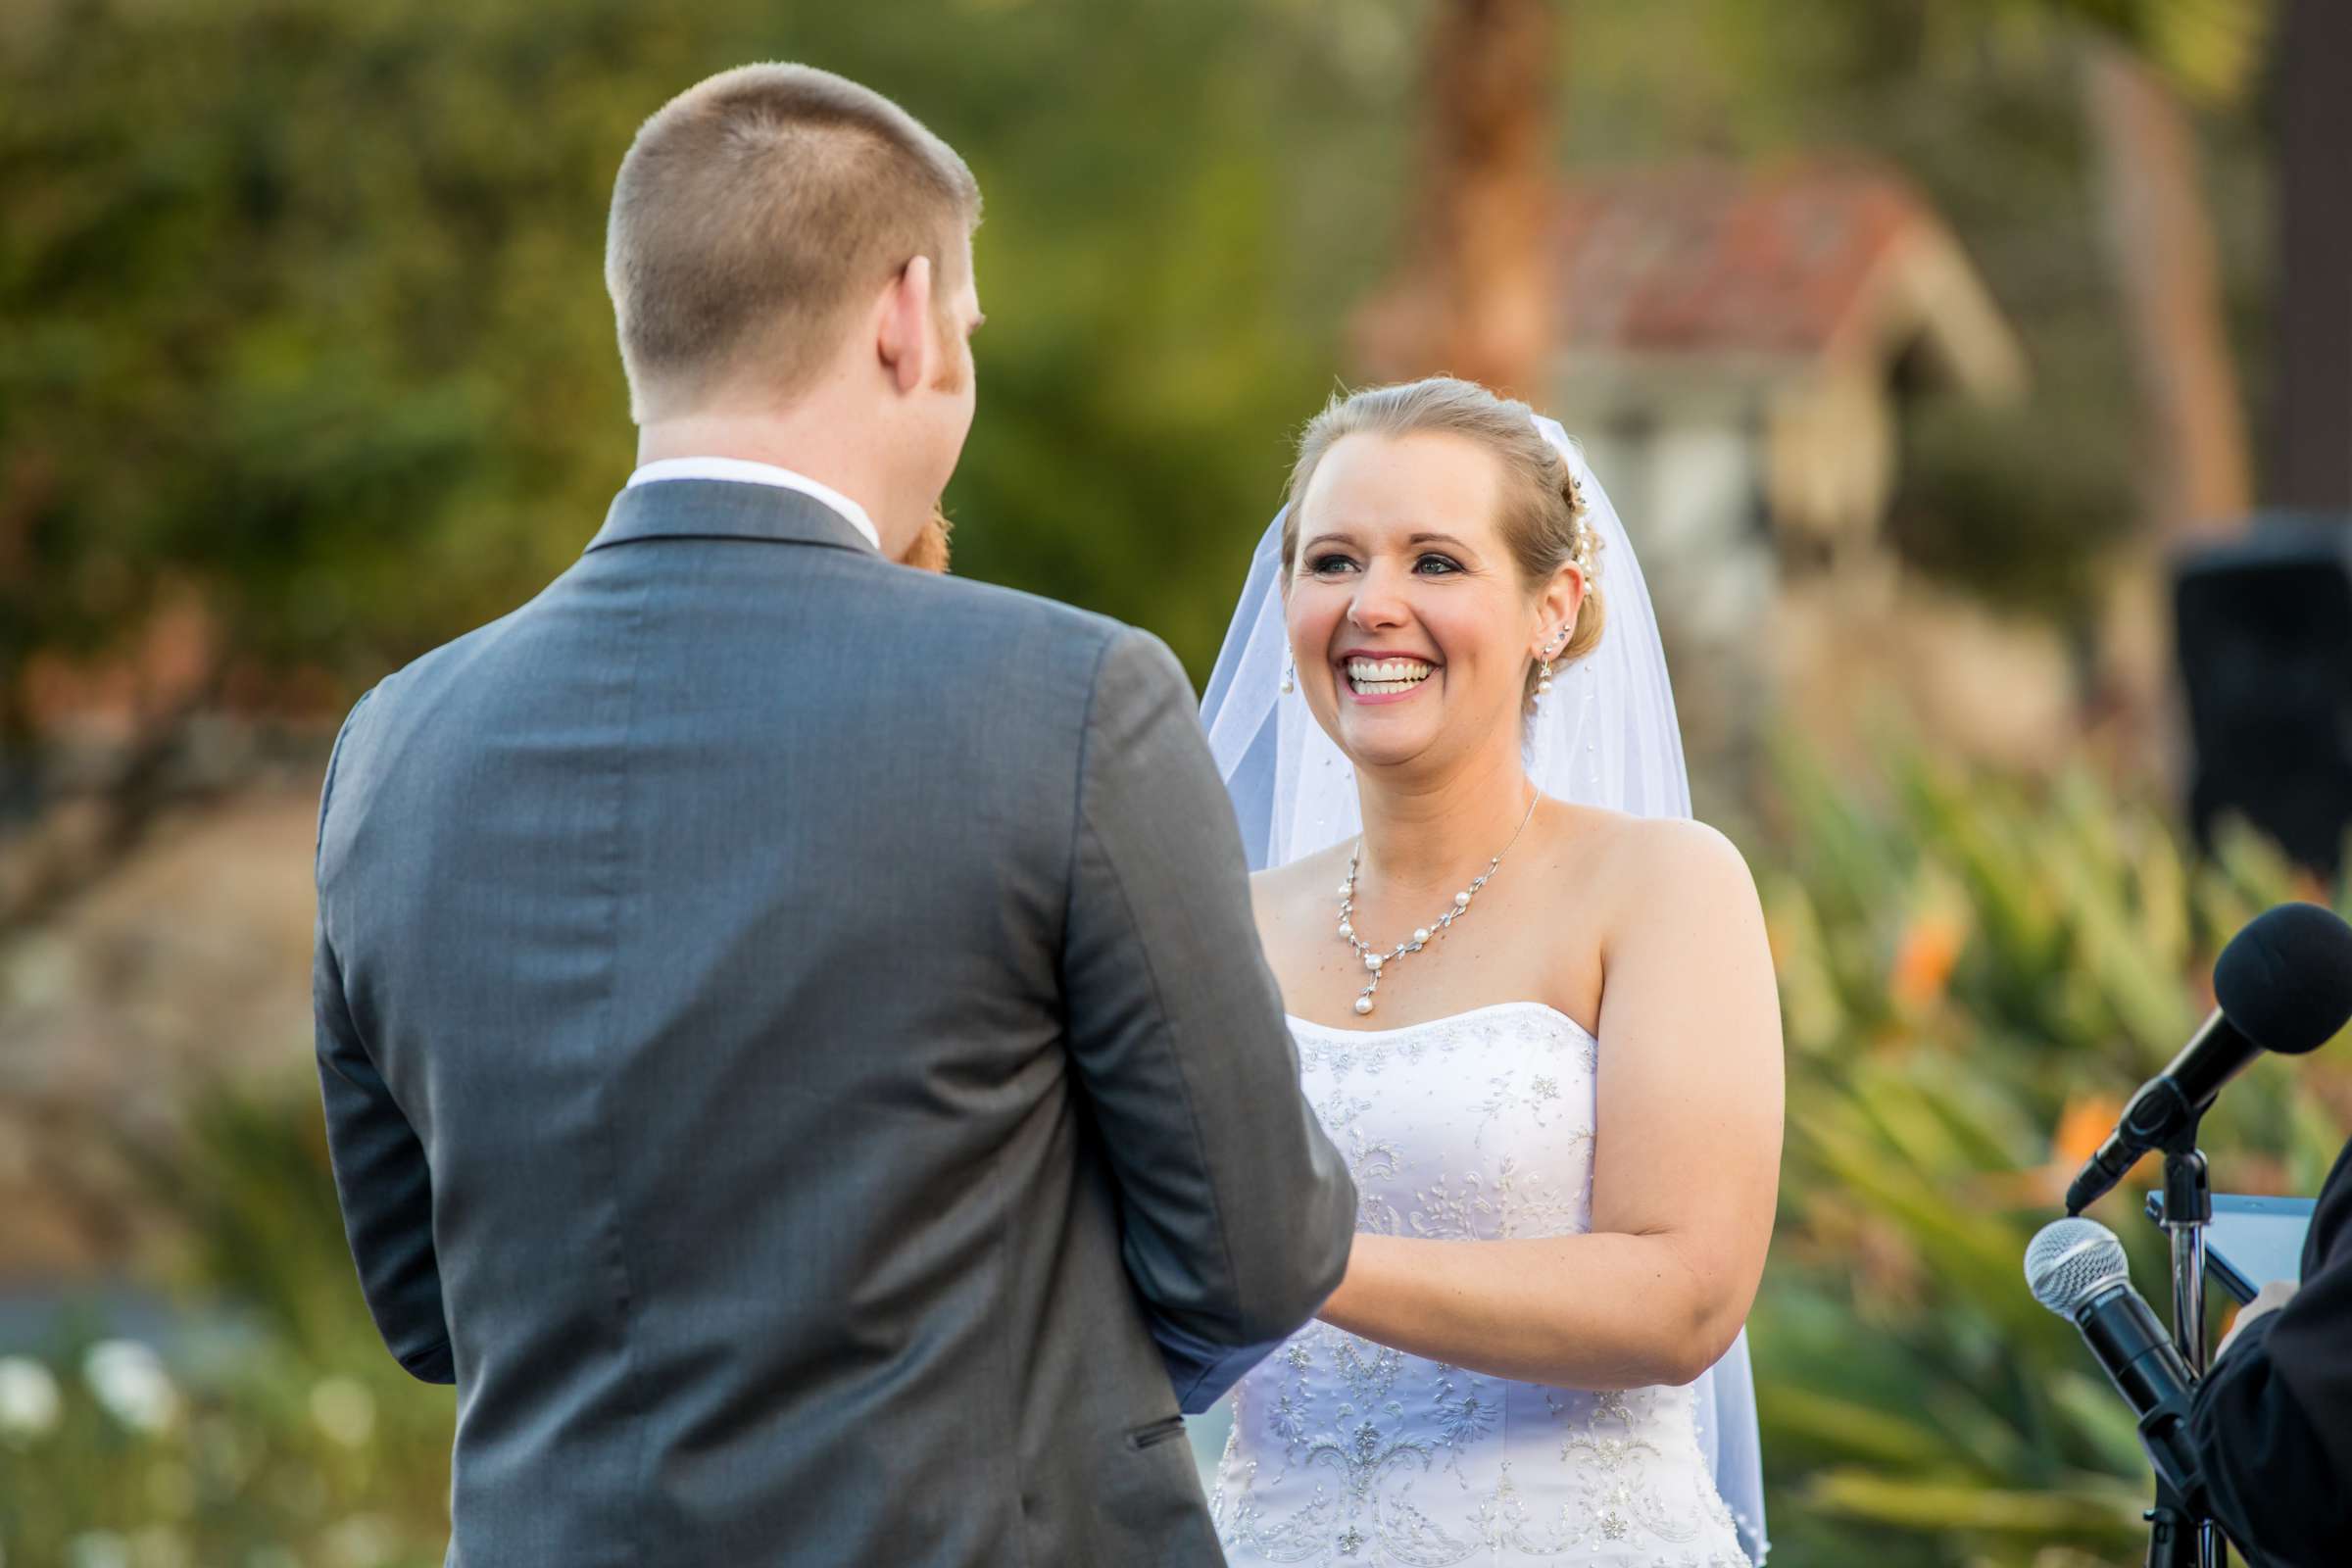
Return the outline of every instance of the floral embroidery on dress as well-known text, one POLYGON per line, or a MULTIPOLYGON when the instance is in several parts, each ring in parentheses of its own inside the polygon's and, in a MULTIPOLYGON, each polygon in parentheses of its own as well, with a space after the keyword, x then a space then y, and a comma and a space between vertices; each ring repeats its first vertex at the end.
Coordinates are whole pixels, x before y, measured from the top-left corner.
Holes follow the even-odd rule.
MULTIPOLYGON (((1500 1159, 1492 1181, 1476 1169, 1456 1178, 1442 1171, 1430 1188, 1414 1194, 1420 1205, 1405 1217, 1414 1235, 1430 1239, 1494 1240, 1572 1234, 1585 1228, 1591 1194, 1589 1173, 1570 1189, 1531 1180, 1514 1157, 1500 1159)), ((1561 1141, 1573 1147, 1590 1146, 1590 1133, 1574 1133, 1561 1141)))
MULTIPOLYGON (((1334 1568, 1426 1568, 1525 1561, 1592 1568, 1749 1568, 1697 1443, 1692 1392, 1682 1388, 1591 1392, 1521 1384, 1412 1356, 1314 1322, 1283 1345, 1235 1390, 1236 1423, 1216 1478, 1211 1513, 1230 1562, 1334 1568)), ((1515 1003, 1405 1029, 1354 1032, 1296 1022, 1303 1088, 1358 1183, 1360 1230, 1455 1242, 1578 1234, 1591 1229, 1597 1046, 1581 1027, 1546 1006, 1515 1003)))

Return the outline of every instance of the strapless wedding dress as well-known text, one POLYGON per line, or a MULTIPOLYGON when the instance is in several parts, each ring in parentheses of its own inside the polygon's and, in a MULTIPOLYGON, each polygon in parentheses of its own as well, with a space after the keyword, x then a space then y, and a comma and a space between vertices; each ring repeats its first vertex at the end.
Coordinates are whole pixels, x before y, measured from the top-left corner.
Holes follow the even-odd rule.
MULTIPOLYGON (((1702 1452, 1690 1387, 1592 1392, 1513 1382, 1401 1353, 1315 1321, 1288 1341, 1235 1388, 1235 1422, 1215 1482, 1211 1513, 1231 1563, 1422 1568, 1533 1561, 1613 1568, 1750 1568, 1702 1452)), ((1580 1234, 1591 1230, 1597 1041, 1571 1019, 1543 1004, 1510 1003, 1406 1028, 1353 1032, 1292 1019, 1307 1097, 1348 1160, 1360 1193, 1359 1231, 1433 1239, 1485 1240, 1580 1234)))

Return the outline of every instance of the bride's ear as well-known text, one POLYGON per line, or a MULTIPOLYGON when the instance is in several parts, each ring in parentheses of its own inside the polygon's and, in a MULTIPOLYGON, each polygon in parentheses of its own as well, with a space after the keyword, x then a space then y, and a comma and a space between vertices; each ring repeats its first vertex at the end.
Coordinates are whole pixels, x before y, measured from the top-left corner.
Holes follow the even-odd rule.
POLYGON ((1542 659, 1544 648, 1572 637, 1575 624, 1585 600, 1587 586, 1582 571, 1572 564, 1559 567, 1541 593, 1539 603, 1539 622, 1541 629, 1535 657, 1542 659))

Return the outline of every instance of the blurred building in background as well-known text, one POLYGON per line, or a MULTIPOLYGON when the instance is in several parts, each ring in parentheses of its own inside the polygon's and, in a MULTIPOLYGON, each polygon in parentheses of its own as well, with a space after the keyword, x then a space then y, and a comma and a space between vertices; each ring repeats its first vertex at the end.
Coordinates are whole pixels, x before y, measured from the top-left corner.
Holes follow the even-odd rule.
MULTIPOLYGON (((1548 379, 1554 411, 1575 430, 1628 511, 1646 518, 1653 551, 1700 563, 1737 551, 1759 533, 1792 562, 1832 565, 1874 554, 1895 487, 1904 418, 1914 398, 1954 394, 1999 405, 2022 396, 2027 378, 2023 356, 2011 329, 1953 235, 1906 182, 1880 169, 1814 164, 1753 173, 1716 166, 1590 176, 1564 185, 1555 237, 1561 318, 1548 379)), ((1723 612, 1694 601, 1686 611, 1694 631, 1723 612)))
MULTIPOLYGON (((1906 179, 1865 159, 1820 157, 1754 169, 1712 163, 1583 172, 1556 185, 1545 260, 1554 301, 1537 399, 1580 440, 1637 539, 1671 647, 1682 717, 1700 773, 1736 774, 1784 712, 1833 746, 1848 738, 1857 655, 1874 678, 1905 683, 1904 704, 1964 751, 2000 757, 2040 746, 2072 720, 2072 682, 2061 648, 2045 629, 1998 624, 1903 576, 1886 527, 1901 478, 1907 425, 1923 400, 1959 399, 1997 409, 2022 400, 2030 378, 2019 339, 1950 228, 1906 179), (1989 664, 2007 672, 1995 690, 1980 677, 1989 664)), ((1364 370, 1381 379, 1414 374, 1430 336, 1431 292, 1400 278, 1359 316, 1354 344, 1364 370)))

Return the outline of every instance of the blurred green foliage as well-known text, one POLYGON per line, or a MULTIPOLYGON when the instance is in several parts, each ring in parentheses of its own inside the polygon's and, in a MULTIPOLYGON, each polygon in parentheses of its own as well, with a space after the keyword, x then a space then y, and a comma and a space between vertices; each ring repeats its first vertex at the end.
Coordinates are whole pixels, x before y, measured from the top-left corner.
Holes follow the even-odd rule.
MULTIPOLYGON (((716 0, 667 11, 608 0, 18 0, 0 20, 0 744, 23 737, 24 662, 37 650, 98 648, 140 624, 159 595, 193 588, 217 609, 231 660, 268 672, 321 668, 346 689, 525 599, 577 553, 631 461, 631 440, 600 270, 609 183, 636 124, 683 84, 748 58, 799 58, 835 68, 904 99, 968 155, 989 196, 978 251, 986 308, 980 420, 952 492, 961 571, 1064 598, 1151 626, 1204 673, 1250 546, 1278 494, 1290 435, 1346 370, 1346 317, 1389 265, 1409 202, 1423 0, 901 0, 884 9, 716 0)), ((2137 427, 2114 292, 2099 249, 2072 42, 2094 25, 2147 50, 2196 91, 2237 340, 2258 358, 2269 273, 2261 133, 2240 92, 2259 0, 1662 0, 1565 7, 1558 146, 1565 167, 1859 148, 1905 171, 1949 219, 2032 350, 2038 392, 2027 410, 1987 415, 1926 401, 1913 412, 1894 532, 1921 564, 2017 612, 2081 618, 2100 551, 2132 517, 2137 427)))
POLYGON ((633 458, 600 261, 611 179, 638 123, 674 92, 716 69, 762 57, 819 62, 902 98, 968 155, 989 197, 977 253, 984 303, 983 416, 953 492, 961 568, 1151 623, 1204 666, 1287 465, 1287 437, 1328 385, 1340 314, 1380 263, 1362 235, 1389 197, 1380 172, 1396 163, 1396 85, 1334 62, 1321 35, 1343 8, 1320 0, 1140 0, 1109 15, 1078 0, 895 0, 887 10, 720 0, 667 11, 609 0, 551 6, 513 0, 31 0, 0 19, 0 688, 36 647, 89 647, 138 621, 163 590, 193 583, 220 609, 235 653, 276 665, 318 661, 354 685, 529 596, 581 549, 633 458))
MULTIPOLYGON (((2117 797, 2081 769, 2035 787, 1941 763, 1914 748, 1894 747, 1876 789, 1838 788, 1796 761, 1783 769, 1779 854, 1759 858, 1784 1000, 1791 1090, 1783 1209, 1765 1289, 1752 1323, 1776 1543, 1794 1560, 1969 1568, 2137 1561, 2149 1486, 2132 1423, 2068 1326, 2031 1299, 2021 1274, 2026 1244, 2059 1209, 2064 1182, 2113 1123, 2123 1097, 2167 1061, 2209 1010, 2212 956, 2245 921, 2273 903, 2320 895, 2249 832, 2230 831, 2209 861, 2194 860, 2154 802, 2117 797)), ((2218 1191, 2315 1193, 2352 1127, 2352 1068, 2326 1053, 2263 1064, 2234 1083, 2203 1126, 2218 1191)), ((2151 1161, 2091 1211, 2131 1247, 2143 1294, 2167 1301, 2165 1246, 2136 1205, 2158 1179, 2151 1161)))

